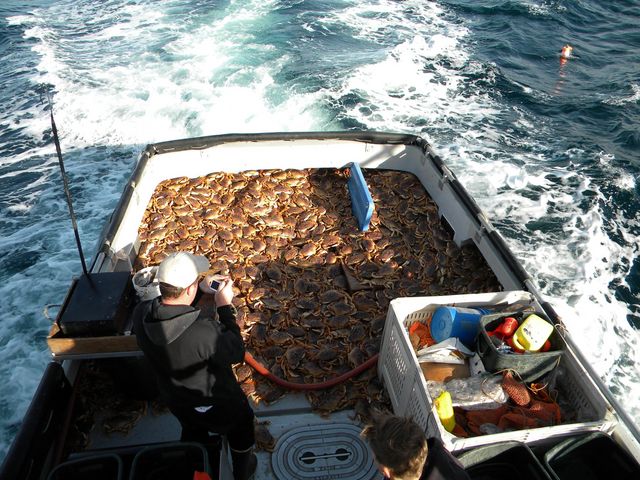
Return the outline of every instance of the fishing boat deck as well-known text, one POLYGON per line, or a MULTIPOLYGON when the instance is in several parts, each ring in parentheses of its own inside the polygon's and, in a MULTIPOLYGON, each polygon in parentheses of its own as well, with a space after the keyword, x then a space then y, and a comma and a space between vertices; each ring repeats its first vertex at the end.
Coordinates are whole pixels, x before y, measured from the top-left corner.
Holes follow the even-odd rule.
MULTIPOLYGON (((138 270, 158 263, 170 252, 183 249, 210 257, 213 272, 231 275, 238 290, 234 302, 239 313, 248 350, 280 378, 296 383, 321 383, 357 367, 379 352, 389 301, 399 296, 433 293, 453 294, 497 290, 500 284, 474 245, 457 246, 450 226, 438 216, 438 208, 414 174, 389 170, 364 170, 364 175, 377 208, 366 231, 360 230, 351 211, 347 169, 324 169, 263 170, 234 173, 214 173, 194 178, 181 177, 160 182, 150 198, 138 232, 140 242, 134 268, 138 270)), ((373 460, 357 435, 372 409, 391 410, 390 400, 374 368, 327 390, 290 393, 241 365, 235 371, 256 412, 262 474, 259 478, 270 478, 270 452, 285 432, 312 425, 313 429, 338 425, 353 445, 358 443, 363 454, 352 456, 366 463, 365 476, 373 460)), ((80 408, 72 424, 71 451, 92 451, 179 439, 179 427, 171 415, 157 411, 151 403, 130 398, 108 400, 119 389, 97 371, 98 359, 80 377, 78 393, 80 408)), ((124 372, 131 376, 136 359, 104 359, 113 378, 124 372)), ((198 299, 201 307, 213 311, 210 296, 198 299)), ((319 456, 327 456, 326 448, 310 439, 310 450, 323 449, 319 456)), ((143 374, 129 384, 144 385, 143 374)))
MULTIPOLYGON (((131 359, 88 360, 83 368, 85 380, 79 379, 74 419, 67 437, 67 449, 64 453, 64 459, 78 459, 116 453, 129 462, 137 452, 150 445, 171 444, 180 440, 181 428, 174 416, 165 408, 153 400, 136 400, 141 396, 140 385, 135 386, 137 391, 132 392, 133 384, 117 385, 111 375, 115 370, 136 368, 137 360, 131 359), (85 427, 90 431, 79 431, 85 427), (91 414, 91 421, 86 415, 91 414)), ((276 442, 288 433, 298 431, 295 442, 305 441, 305 431, 312 437, 306 439, 306 450, 309 455, 319 457, 327 469, 365 467, 362 478, 383 478, 372 472, 373 463, 367 448, 358 435, 362 428, 362 423, 354 410, 348 409, 321 416, 313 412, 313 408, 303 393, 290 392, 272 405, 258 404, 251 400, 256 415, 258 468, 257 479, 289 478, 296 467, 289 464, 290 460, 281 456, 275 460, 276 442), (341 460, 340 447, 348 439, 350 462, 360 462, 354 467, 341 460), (274 474, 274 462, 281 464, 275 470, 289 469, 287 474, 278 476, 274 474), (334 446, 327 438, 336 440, 334 446)), ((207 447, 209 455, 216 463, 215 468, 228 468, 228 461, 223 459, 220 467, 219 447, 215 436, 207 447)), ((316 464, 313 468, 323 470, 316 464)), ((289 449, 285 446, 281 453, 289 449)), ((348 476, 344 478, 359 478, 348 476)))

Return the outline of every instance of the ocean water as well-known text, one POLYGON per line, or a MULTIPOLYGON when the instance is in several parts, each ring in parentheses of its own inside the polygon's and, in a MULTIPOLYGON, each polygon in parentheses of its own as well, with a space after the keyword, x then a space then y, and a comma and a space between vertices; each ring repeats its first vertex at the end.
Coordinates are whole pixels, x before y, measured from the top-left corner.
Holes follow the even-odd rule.
POLYGON ((50 325, 42 307, 61 302, 73 276, 81 272, 51 136, 48 97, 52 100, 85 254, 91 258, 104 220, 115 204, 144 144, 191 136, 238 132, 369 129, 419 134, 428 139, 489 216, 567 324, 580 347, 630 414, 640 422, 640 267, 639 252, 640 96, 640 0, 576 0, 558 1, 508 0, 227 0, 4 0, 0 5, 0 293, 3 302, 0 327, 0 459, 11 443, 49 357, 45 340, 50 325), (558 53, 564 44, 572 44, 574 55, 563 63, 558 53))

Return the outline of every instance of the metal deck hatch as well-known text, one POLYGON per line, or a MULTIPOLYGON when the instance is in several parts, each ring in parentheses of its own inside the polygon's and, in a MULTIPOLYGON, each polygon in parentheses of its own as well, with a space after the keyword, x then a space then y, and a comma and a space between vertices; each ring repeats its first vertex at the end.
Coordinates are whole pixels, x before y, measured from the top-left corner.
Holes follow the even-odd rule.
POLYGON ((297 479, 323 479, 366 480, 382 478, 378 471, 370 450, 360 437, 361 428, 355 425, 346 423, 325 425, 309 425, 295 428, 287 432, 280 437, 272 456, 272 466, 275 477, 282 480, 297 479))

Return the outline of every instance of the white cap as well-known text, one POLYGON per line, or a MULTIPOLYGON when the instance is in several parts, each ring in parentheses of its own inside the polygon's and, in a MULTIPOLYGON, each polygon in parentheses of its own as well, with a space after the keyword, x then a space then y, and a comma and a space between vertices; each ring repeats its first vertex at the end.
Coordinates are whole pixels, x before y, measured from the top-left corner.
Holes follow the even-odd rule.
POLYGON ((209 270, 210 266, 209 261, 206 257, 200 256, 185 252, 179 252, 170 255, 163 260, 159 266, 156 277, 159 282, 164 283, 181 288, 185 288, 194 283, 197 279, 199 275, 209 270))

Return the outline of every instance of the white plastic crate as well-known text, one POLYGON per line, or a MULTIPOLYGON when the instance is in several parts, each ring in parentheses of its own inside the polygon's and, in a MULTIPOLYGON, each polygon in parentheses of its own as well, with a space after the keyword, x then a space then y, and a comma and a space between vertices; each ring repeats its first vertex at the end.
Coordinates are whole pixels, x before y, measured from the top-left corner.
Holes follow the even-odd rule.
POLYGON ((438 436, 450 451, 461 451, 478 446, 512 440, 531 443, 578 432, 599 430, 610 432, 616 425, 615 419, 608 411, 605 399, 568 349, 563 357, 556 374, 557 382, 556 387, 563 403, 576 414, 573 423, 466 438, 458 437, 446 431, 439 420, 415 354, 409 340, 408 328, 415 322, 427 323, 435 309, 442 305, 461 306, 493 306, 504 303, 511 304, 518 303, 518 307, 529 305, 542 312, 539 304, 530 293, 523 291, 510 291, 493 293, 431 297, 397 298, 390 303, 385 326, 378 365, 379 376, 385 385, 395 414, 412 418, 426 430, 427 436, 438 436))

